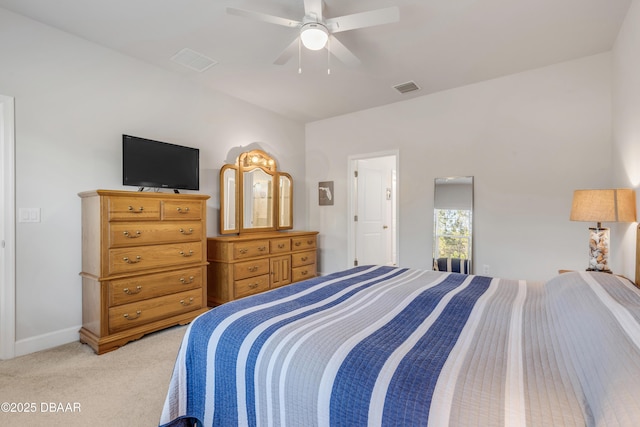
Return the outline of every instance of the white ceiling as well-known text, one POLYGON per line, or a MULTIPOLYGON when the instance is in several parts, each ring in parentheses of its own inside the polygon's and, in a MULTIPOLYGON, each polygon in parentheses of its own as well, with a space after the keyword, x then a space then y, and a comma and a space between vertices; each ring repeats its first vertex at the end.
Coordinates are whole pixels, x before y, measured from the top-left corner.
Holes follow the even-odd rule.
POLYGON ((331 75, 327 75, 327 52, 303 51, 301 60, 303 73, 298 75, 298 57, 281 66, 272 63, 297 35, 298 30, 227 15, 226 7, 246 9, 298 20, 305 14, 302 0, 0 0, 0 6, 7 9, 182 75, 201 84, 302 122, 312 121, 400 101, 427 94, 610 50, 614 42, 631 0, 325 0, 325 17, 333 17, 397 5, 401 14, 399 23, 338 33, 336 37, 363 61, 358 67, 347 67, 333 58, 330 63, 331 75), (219 63, 200 74, 170 60, 182 48, 189 48, 213 59, 219 63), (393 86, 413 80, 422 89, 402 95, 393 86))

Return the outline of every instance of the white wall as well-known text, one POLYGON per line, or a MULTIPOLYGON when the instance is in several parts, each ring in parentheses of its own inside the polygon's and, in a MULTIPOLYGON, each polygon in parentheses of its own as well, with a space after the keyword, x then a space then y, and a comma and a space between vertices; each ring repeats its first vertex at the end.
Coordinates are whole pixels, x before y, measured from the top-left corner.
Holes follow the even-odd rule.
MULTIPOLYGON (((640 189, 640 55, 640 0, 634 0, 629 9, 613 49, 613 169, 615 186, 640 189)), ((622 255, 620 260, 621 264, 619 271, 627 277, 634 278, 635 254, 636 224, 619 224, 612 237, 612 244, 622 255)), ((637 209, 640 214, 640 195, 637 194, 637 209)))
POLYGON ((421 97, 382 107, 307 124, 306 135, 307 190, 311 195, 318 181, 334 180, 335 204, 332 209, 318 209, 317 202, 309 197, 309 227, 320 231, 320 270, 327 273, 347 267, 347 156, 397 148, 400 154, 399 185, 399 265, 429 269, 431 263, 433 219, 433 183, 435 177, 471 175, 475 177, 474 248, 475 267, 490 265, 490 275, 543 281, 555 275, 558 269, 583 269, 587 267, 588 224, 568 221, 573 189, 609 186, 611 178, 611 55, 606 53, 421 97))
POLYGON ((98 188, 136 190, 121 185, 121 139, 123 133, 201 148, 201 192, 212 196, 208 203, 208 235, 217 235, 218 173, 231 151, 239 152, 238 146, 256 145, 275 156, 280 168, 294 176, 295 228, 304 228, 306 202, 304 198, 304 126, 222 94, 213 93, 188 82, 183 78, 86 41, 0 9, 0 94, 15 96, 16 134, 16 207, 41 207, 42 222, 33 224, 17 223, 17 257, 16 354, 20 354, 78 339, 77 332, 81 324, 81 237, 79 192, 98 188))

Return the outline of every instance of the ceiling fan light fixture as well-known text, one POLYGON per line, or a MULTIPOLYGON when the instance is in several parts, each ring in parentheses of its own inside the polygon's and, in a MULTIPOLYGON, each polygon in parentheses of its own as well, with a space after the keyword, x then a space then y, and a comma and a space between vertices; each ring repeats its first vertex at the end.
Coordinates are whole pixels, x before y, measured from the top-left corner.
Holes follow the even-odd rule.
POLYGON ((325 47, 326 43, 327 43, 329 34, 327 29, 324 25, 317 23, 309 23, 302 26, 300 33, 301 42, 307 49, 312 50, 319 50, 325 47))

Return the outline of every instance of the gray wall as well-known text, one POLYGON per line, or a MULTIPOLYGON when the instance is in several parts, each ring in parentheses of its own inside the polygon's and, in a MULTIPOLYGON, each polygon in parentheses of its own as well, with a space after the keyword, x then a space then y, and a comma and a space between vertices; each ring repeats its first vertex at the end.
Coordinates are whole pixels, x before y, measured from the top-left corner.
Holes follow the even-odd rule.
POLYGON ((611 182, 611 53, 605 53, 372 109, 308 124, 306 128, 306 153, 308 192, 312 192, 318 181, 334 181, 335 203, 332 209, 319 209, 314 199, 309 198, 309 228, 320 231, 320 270, 327 273, 348 267, 347 240, 347 156, 395 149, 399 150, 399 265, 429 269, 432 251, 434 178, 449 176, 474 176, 474 265, 480 269, 487 264, 491 275, 516 279, 545 280, 557 274, 558 269, 583 269, 587 267, 588 224, 568 221, 573 189, 607 187, 611 182))

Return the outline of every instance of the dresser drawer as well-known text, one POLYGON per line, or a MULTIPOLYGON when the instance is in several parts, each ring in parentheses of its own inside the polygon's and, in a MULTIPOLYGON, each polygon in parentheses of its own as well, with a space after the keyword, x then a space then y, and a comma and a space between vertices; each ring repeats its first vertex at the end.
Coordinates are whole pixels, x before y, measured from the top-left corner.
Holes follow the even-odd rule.
POLYGON ((198 309, 202 306, 202 294, 201 290, 192 290, 178 293, 109 308, 109 329, 110 333, 116 332, 182 313, 192 311, 198 309))
POLYGON ((256 240, 253 241, 234 243, 233 250, 233 255, 235 260, 250 258, 267 255, 269 254, 269 240, 256 240))
POLYGON ((291 239, 292 243, 292 250, 295 251, 308 249, 312 249, 316 248, 316 236, 306 236, 304 237, 296 237, 291 239))
POLYGON ((173 244, 120 248, 110 249, 108 253, 109 262, 108 265, 108 274, 117 274, 135 272, 147 269, 159 267, 167 267, 175 265, 182 265, 202 262, 203 258, 202 249, 202 245, 198 242, 193 243, 173 244))
POLYGON ((297 267, 305 265, 314 264, 316 263, 316 251, 308 251, 306 252, 298 252, 292 253, 292 266, 297 267))
POLYGON ((166 220, 201 220, 202 202, 198 201, 188 201, 168 200, 163 202, 162 207, 162 218, 166 220))
POLYGON ((164 273, 160 273, 115 280, 109 282, 109 306, 114 306, 170 294, 178 292, 202 287, 203 283, 203 276, 202 267, 188 269, 175 271, 164 273))
POLYGON ((264 275, 241 280, 236 280, 234 283, 234 297, 238 298, 246 296, 265 291, 269 289, 269 273, 264 275))
POLYGON ((291 239, 287 238, 281 239, 272 239, 270 242, 270 253, 272 254, 287 253, 291 251, 291 239))
POLYGON ((152 219, 160 219, 160 200, 133 196, 131 197, 112 197, 108 199, 109 220, 129 220, 152 219))
POLYGON ((172 222, 148 221, 150 222, 126 222, 110 224, 109 233, 110 242, 109 247, 122 247, 153 244, 187 241, 200 241, 202 238, 202 222, 190 222, 186 221, 172 222))
POLYGON ((269 258, 263 258, 261 259, 253 260, 234 264, 234 279, 237 280, 252 277, 269 273, 269 258))
POLYGON ((308 265, 297 267, 292 268, 292 282, 296 282, 308 279, 316 276, 316 263, 308 265))

